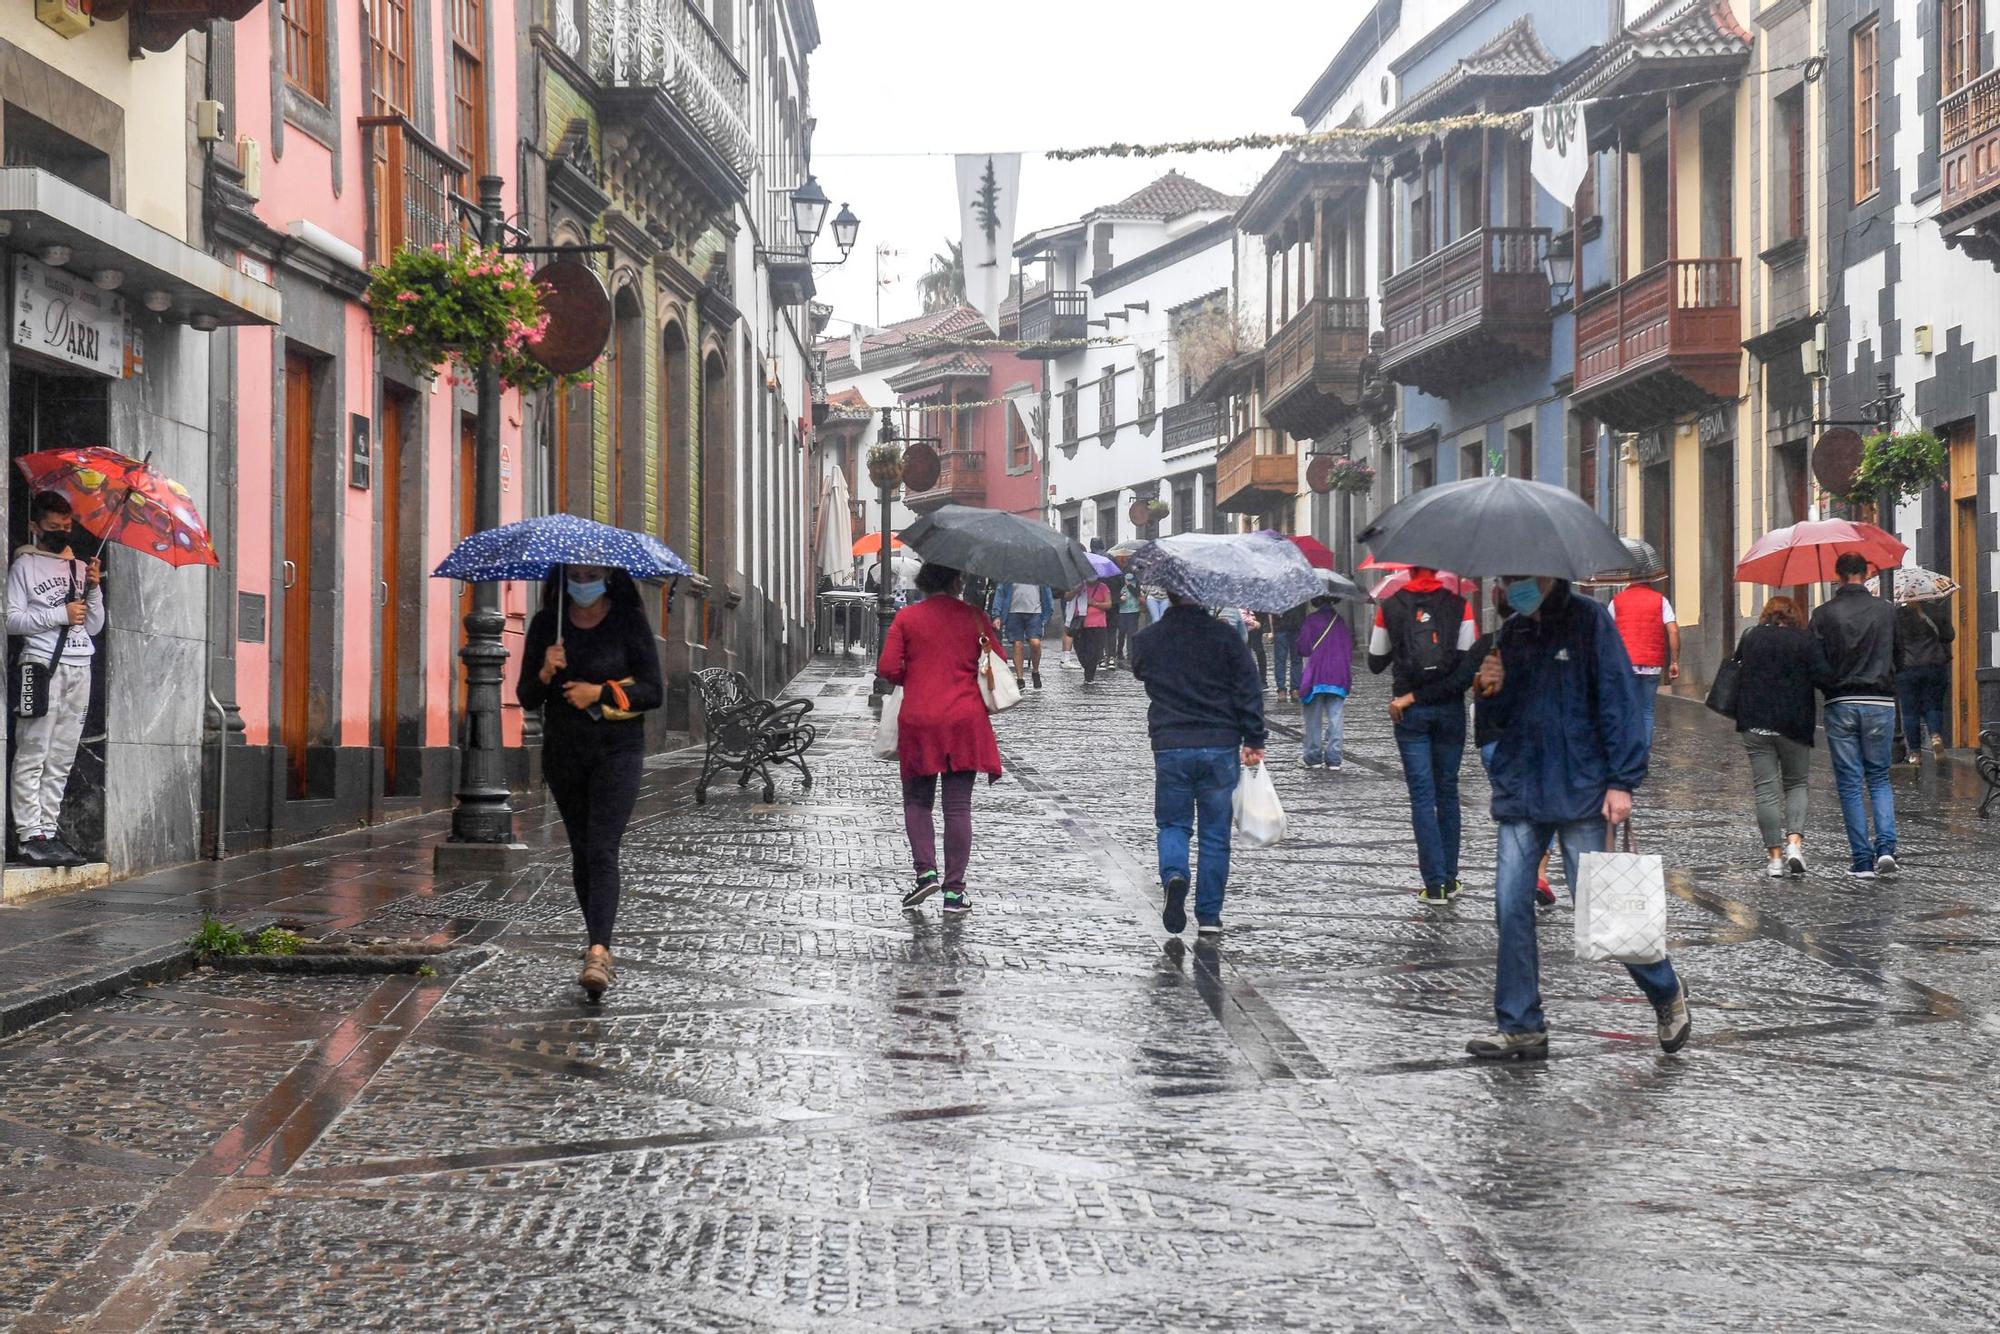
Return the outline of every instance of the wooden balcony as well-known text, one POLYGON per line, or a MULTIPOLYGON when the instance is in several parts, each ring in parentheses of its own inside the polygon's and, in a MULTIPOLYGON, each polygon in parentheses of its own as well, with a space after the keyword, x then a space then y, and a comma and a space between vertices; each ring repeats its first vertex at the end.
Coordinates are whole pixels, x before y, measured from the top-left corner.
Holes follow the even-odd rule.
POLYGON ((1579 307, 1576 313, 1576 352, 1572 401, 1618 431, 1642 431, 1718 402, 1738 397, 1741 359, 1740 264, 1736 258, 1703 258, 1664 261, 1579 307))
POLYGON ((363 140, 364 161, 368 163, 368 257, 371 264, 381 264, 403 246, 423 247, 455 239, 459 229, 451 199, 470 169, 425 136, 401 115, 358 117, 363 140))
POLYGON ((1223 428, 1223 419, 1220 407, 1215 403, 1204 400, 1195 400, 1169 406, 1163 414, 1163 451, 1168 453, 1219 443, 1223 428))
POLYGON ((1260 515, 1294 499, 1299 491, 1299 460, 1297 454, 1273 452, 1278 433, 1270 428, 1253 428, 1238 434, 1216 458, 1216 510, 1260 515))
POLYGON ((947 503, 977 506, 985 505, 984 453, 978 451, 964 450, 940 451, 940 469, 937 484, 922 492, 905 492, 904 501, 914 512, 925 513, 947 503))
POLYGON ((1309 302, 1266 344, 1264 418, 1298 438, 1317 438, 1357 411, 1361 391, 1362 363, 1368 352, 1369 302, 1364 298, 1319 297, 1309 302))
POLYGON ((1547 358, 1550 350, 1550 291, 1543 265, 1550 233, 1546 228, 1494 228, 1475 231, 1388 279, 1382 289, 1384 331, 1383 370, 1390 379, 1442 398, 1480 383, 1524 361, 1547 358))
POLYGON ((1939 103, 1941 185, 1937 217, 1945 242, 2000 267, 2000 68, 1995 68, 1948 96, 1939 103))
POLYGON ((1050 360, 1070 349, 1049 348, 1046 344, 1081 339, 1086 337, 1087 293, 1079 290, 1045 291, 1022 304, 1020 315, 1020 339, 1025 346, 1018 353, 1023 359, 1050 360))

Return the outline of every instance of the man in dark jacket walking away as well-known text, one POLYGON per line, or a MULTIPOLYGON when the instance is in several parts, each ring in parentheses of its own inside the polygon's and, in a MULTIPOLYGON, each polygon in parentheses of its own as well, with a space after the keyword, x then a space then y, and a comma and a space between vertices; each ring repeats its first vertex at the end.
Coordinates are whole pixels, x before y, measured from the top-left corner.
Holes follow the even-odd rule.
MULTIPOLYGON (((1479 1059, 1542 1058, 1548 1050, 1540 989, 1535 903, 1536 867, 1552 836, 1559 839, 1572 895, 1582 852, 1606 849, 1610 827, 1630 818, 1632 793, 1646 776, 1648 747, 1632 665, 1609 612, 1592 600, 1573 596, 1566 580, 1510 576, 1505 585, 1513 615, 1497 638, 1498 650, 1482 662, 1474 688, 1498 733, 1490 767, 1493 818, 1497 821, 1496 914, 1499 936, 1495 998, 1496 1032, 1471 1039, 1466 1050, 1479 1059)), ((1685 991, 1670 961, 1626 967, 1655 1010, 1659 1045, 1670 1053, 1685 1045, 1690 1030, 1685 991)))
POLYGON ((1428 687, 1449 679, 1477 636, 1477 616, 1464 598, 1444 587, 1432 569, 1415 568, 1407 584, 1378 607, 1369 646, 1369 670, 1377 674, 1392 666, 1394 734, 1403 765, 1422 880, 1419 896, 1425 903, 1445 903, 1459 893, 1460 822, 1458 780, 1465 739, 1465 707, 1462 693, 1454 691, 1439 699, 1428 687))
POLYGON ((1176 594, 1163 618, 1134 636, 1130 670, 1144 685, 1150 701, 1148 719, 1156 770, 1155 817, 1158 830, 1158 864, 1165 899, 1162 923, 1175 935, 1186 928, 1185 902, 1189 885, 1191 837, 1199 820, 1199 860, 1196 884, 1196 917, 1201 937, 1219 939, 1229 863, 1233 797, 1242 766, 1262 763, 1266 739, 1262 689, 1252 657, 1239 632, 1176 594))
POLYGON ((1839 583, 1833 596, 1813 612, 1809 625, 1827 661, 1829 685, 1823 686, 1825 705, 1822 716, 1851 853, 1850 875, 1864 880, 1897 872, 1897 830, 1889 772, 1893 756, 1897 622, 1892 604, 1871 594, 1864 585, 1869 569, 1866 559, 1854 551, 1839 556, 1834 567, 1839 583), (1873 834, 1869 824, 1869 806, 1873 807, 1873 834))

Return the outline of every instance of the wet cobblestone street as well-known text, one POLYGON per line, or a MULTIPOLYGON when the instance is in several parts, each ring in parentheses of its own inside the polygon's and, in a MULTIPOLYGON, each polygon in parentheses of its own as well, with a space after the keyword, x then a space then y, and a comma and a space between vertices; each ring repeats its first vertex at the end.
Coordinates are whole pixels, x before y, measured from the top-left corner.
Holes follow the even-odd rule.
POLYGON ((1493 842, 1476 755, 1466 757, 1466 896, 1441 910, 1418 905, 1407 807, 1378 679, 1350 702, 1345 770, 1300 769, 1295 708, 1273 703, 1272 764, 1293 836, 1270 851, 1237 850, 1220 951, 1170 941, 1159 924, 1142 694, 1123 673, 1087 689, 1067 670, 998 723, 1008 778, 975 794, 974 912, 959 921, 897 907, 908 868, 894 766, 871 759, 861 658, 819 662, 794 685, 832 727, 813 752, 814 788, 781 777, 775 805, 725 784, 697 808, 687 755, 657 761, 627 847, 618 987, 594 1010, 571 987, 581 934, 564 864, 387 903, 359 933, 483 941, 495 957, 463 976, 293 979, 204 972, 128 992, 0 1040, 0 1326, 23 1329, 399 1328, 972 1330, 1217 1329, 1990 1329, 2000 1324, 1996 1051, 2000 1051, 2000 822, 1979 822, 1970 766, 1896 771, 1905 873, 1897 881, 1851 882, 1823 745, 1815 754, 1810 878, 1766 880, 1736 738, 1692 701, 1662 700, 1654 777, 1638 798, 1641 844, 1667 857, 1673 950, 1693 997, 1694 1040, 1675 1058, 1658 1052, 1651 1011, 1617 968, 1573 962, 1567 905, 1543 914, 1542 949, 1553 1058, 1526 1067, 1470 1064, 1461 1043, 1491 1023, 1493 842))

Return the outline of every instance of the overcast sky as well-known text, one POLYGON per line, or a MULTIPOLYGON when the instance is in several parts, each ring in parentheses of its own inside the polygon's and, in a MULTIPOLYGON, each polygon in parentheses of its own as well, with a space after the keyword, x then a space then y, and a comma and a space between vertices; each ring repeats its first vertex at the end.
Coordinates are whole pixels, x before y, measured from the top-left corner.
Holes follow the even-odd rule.
MULTIPOLYGON (((906 318, 920 310, 915 281, 956 223, 952 152, 1025 151, 1117 141, 1170 141, 1300 129, 1291 111, 1368 7, 1360 0, 1015 0, 1011 5, 958 0, 816 0, 823 41, 810 64, 815 173, 835 206, 848 202, 862 221, 859 242, 846 265, 818 276, 819 299, 835 306, 830 336, 845 335, 848 319, 876 323, 875 247, 885 244, 899 253, 882 258, 881 322, 906 318)), ((1017 235, 1076 218, 1089 208, 1127 196, 1170 167, 1229 194, 1247 193, 1274 155, 1266 152, 1198 155, 1147 160, 1023 161, 1017 235)), ((826 260, 836 256, 829 228, 815 253, 826 260)))

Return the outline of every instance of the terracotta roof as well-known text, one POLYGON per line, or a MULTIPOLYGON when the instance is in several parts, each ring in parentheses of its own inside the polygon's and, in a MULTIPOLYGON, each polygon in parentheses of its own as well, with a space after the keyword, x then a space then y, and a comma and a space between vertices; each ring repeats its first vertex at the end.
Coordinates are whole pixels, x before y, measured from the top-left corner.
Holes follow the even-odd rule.
POLYGON ((1226 195, 1177 172, 1170 171, 1119 202, 1092 210, 1091 217, 1128 217, 1170 220, 1197 211, 1233 211, 1241 202, 1240 197, 1226 195))
POLYGON ((1645 92, 1650 74, 1662 81, 1682 81, 1710 67, 1731 67, 1747 59, 1753 45, 1751 35, 1737 22, 1726 0, 1678 0, 1668 0, 1628 27, 1584 66, 1583 71, 1558 95, 1564 100, 1599 96, 1614 91, 1645 92))
MULTIPOLYGON (((943 334, 963 333, 974 327, 984 327, 984 322, 975 309, 968 305, 961 304, 944 310, 928 312, 869 332, 863 344, 864 366, 870 354, 891 351, 908 342, 943 334)), ((830 374, 838 374, 840 362, 851 366, 849 345, 851 336, 820 343, 819 348, 827 354, 830 374)))
POLYGON ((858 408, 864 411, 872 411, 872 408, 857 388, 850 386, 829 395, 826 401, 828 407, 833 409, 858 408))
POLYGON ((887 382, 890 388, 900 393, 954 379, 985 379, 991 375, 991 365, 972 352, 962 350, 943 352, 923 359, 913 366, 888 377, 887 382))
POLYGON ((1537 97, 1560 66, 1541 43, 1530 17, 1525 16, 1511 24, 1481 48, 1455 63, 1449 71, 1413 95, 1381 123, 1396 124, 1447 113, 1447 109, 1462 109, 1474 100, 1500 92, 1515 91, 1529 98, 1537 97))

